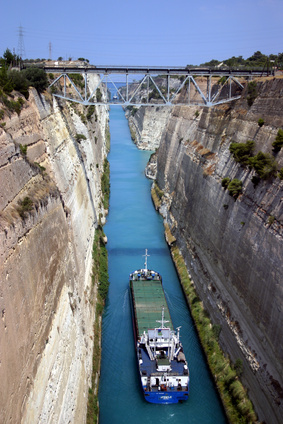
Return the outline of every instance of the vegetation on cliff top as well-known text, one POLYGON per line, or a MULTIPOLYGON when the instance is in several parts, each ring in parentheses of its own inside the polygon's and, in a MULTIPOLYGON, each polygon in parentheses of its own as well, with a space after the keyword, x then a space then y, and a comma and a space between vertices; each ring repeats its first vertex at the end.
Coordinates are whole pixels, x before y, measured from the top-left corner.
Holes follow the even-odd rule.
POLYGON ((9 49, 7 49, 0 60, 0 88, 2 92, 6 94, 10 94, 14 90, 20 92, 27 100, 28 96, 28 88, 32 87, 36 88, 39 92, 43 92, 48 86, 48 81, 46 73, 43 69, 35 68, 30 68, 22 70, 12 69, 13 62, 15 61, 15 55, 12 54, 9 49))
MULTIPOLYGON (((15 91, 21 94, 27 100, 29 96, 28 88, 31 87, 37 88, 38 92, 42 92, 48 87, 48 80, 44 70, 36 68, 30 68, 21 71, 17 69, 12 69, 13 63, 17 61, 17 57, 11 53, 8 48, 4 53, 2 58, 0 58, 0 101, 4 107, 1 111, 1 119, 4 119, 4 111, 9 112, 15 112, 19 115, 24 103, 24 99, 20 96, 15 100, 12 92, 15 91)), ((1 126, 3 127, 3 122, 1 126)))
POLYGON ((259 68, 263 69, 268 67, 275 66, 279 68, 279 69, 283 69, 283 53, 274 54, 266 55, 257 50, 250 58, 245 59, 241 56, 236 57, 234 56, 230 58, 221 61, 213 59, 208 62, 203 63, 199 66, 216 67, 222 64, 230 68, 244 69, 259 68))

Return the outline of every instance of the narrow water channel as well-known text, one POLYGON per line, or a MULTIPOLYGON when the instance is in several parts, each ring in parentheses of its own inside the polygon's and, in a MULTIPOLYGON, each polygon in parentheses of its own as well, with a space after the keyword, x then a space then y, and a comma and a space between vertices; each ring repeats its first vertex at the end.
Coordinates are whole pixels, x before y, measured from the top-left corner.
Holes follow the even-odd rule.
POLYGON ((151 181, 146 179, 144 172, 150 153, 138 150, 131 140, 127 121, 122 108, 112 107, 110 113, 111 151, 108 158, 110 162, 110 179, 111 185, 110 210, 104 230, 108 238, 108 250, 110 287, 102 322, 102 359, 99 395, 100 413, 99 424, 113 424, 176 423, 219 424, 226 423, 224 414, 204 359, 193 325, 164 236, 162 219, 153 207, 150 194, 151 181), (128 287, 129 274, 134 270, 143 267, 144 260, 143 256, 147 247, 149 255, 148 268, 158 270, 163 278, 164 288, 174 327, 181 326, 181 339, 188 362, 191 379, 189 400, 182 404, 168 405, 156 405, 147 403, 144 399, 139 384, 134 345, 128 287))

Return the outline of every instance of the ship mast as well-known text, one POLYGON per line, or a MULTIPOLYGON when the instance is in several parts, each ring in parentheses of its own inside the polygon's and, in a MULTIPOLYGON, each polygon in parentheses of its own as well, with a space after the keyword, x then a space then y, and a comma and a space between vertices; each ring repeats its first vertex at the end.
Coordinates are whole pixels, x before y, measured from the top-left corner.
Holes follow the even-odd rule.
POLYGON ((161 323, 161 328, 167 328, 163 326, 165 325, 163 324, 170 322, 166 320, 164 320, 164 305, 162 308, 162 318, 161 322, 160 320, 158 320, 155 322, 161 323))
POLYGON ((151 256, 149 254, 148 256, 147 250, 148 252, 147 248, 145 251, 145 255, 142 255, 146 257, 145 258, 144 269, 147 270, 147 257, 151 256))

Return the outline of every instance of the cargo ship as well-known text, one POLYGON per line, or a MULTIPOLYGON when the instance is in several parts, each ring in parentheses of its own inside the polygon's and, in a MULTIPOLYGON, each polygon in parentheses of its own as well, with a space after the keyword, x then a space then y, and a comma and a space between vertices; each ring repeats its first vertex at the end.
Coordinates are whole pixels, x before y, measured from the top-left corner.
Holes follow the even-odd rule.
POLYGON ((189 391, 189 371, 188 366, 180 339, 180 327, 177 328, 177 332, 174 330, 162 283, 162 277, 158 272, 148 269, 147 264, 148 253, 146 249, 145 256, 145 263, 143 269, 139 269, 131 273, 129 279, 132 310, 134 335, 136 346, 137 360, 141 384, 145 400, 151 403, 166 404, 176 403, 184 401, 188 399, 189 391))

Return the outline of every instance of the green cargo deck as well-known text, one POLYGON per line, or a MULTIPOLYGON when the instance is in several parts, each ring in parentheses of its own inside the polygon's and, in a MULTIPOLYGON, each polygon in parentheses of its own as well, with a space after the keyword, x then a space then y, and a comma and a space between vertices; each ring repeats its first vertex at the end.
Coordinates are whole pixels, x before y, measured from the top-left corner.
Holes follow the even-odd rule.
POLYGON ((173 330, 173 326, 164 293, 161 281, 141 281, 143 280, 135 281, 131 280, 131 284, 135 315, 137 323, 138 336, 142 335, 145 330, 157 328, 162 324, 156 321, 161 321, 162 317, 162 310, 164 307, 164 320, 168 322, 163 325, 173 330))

